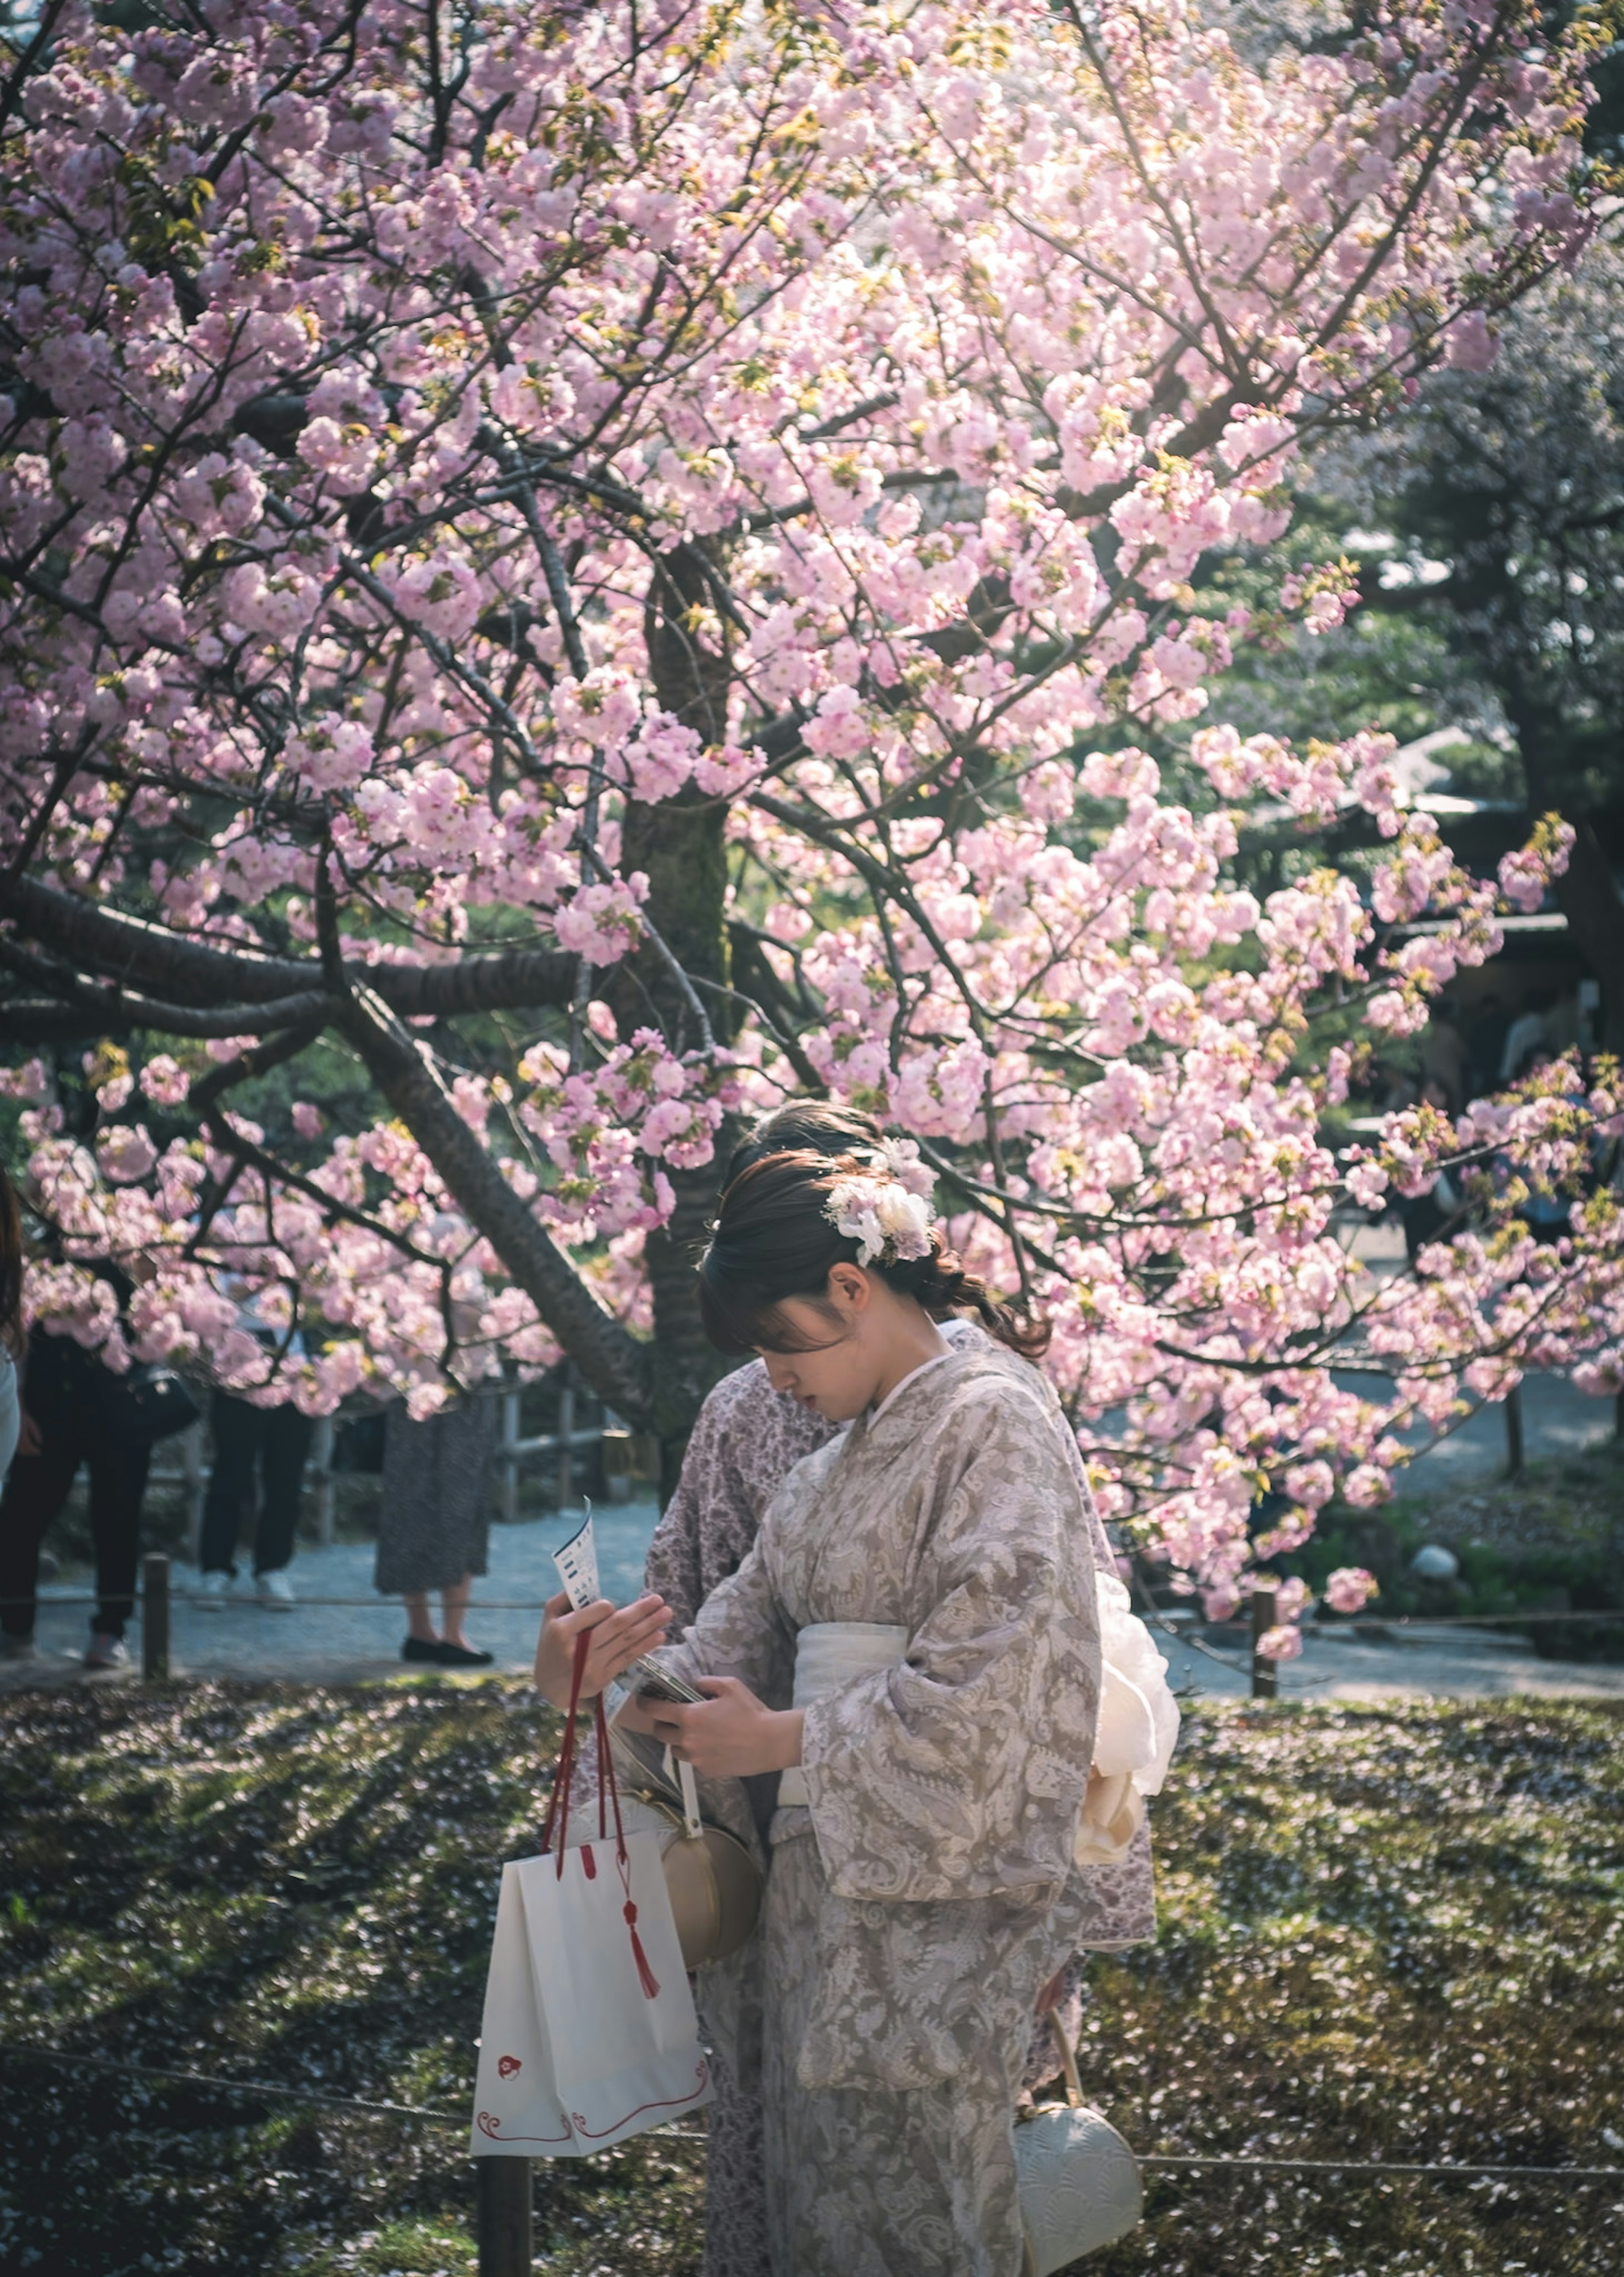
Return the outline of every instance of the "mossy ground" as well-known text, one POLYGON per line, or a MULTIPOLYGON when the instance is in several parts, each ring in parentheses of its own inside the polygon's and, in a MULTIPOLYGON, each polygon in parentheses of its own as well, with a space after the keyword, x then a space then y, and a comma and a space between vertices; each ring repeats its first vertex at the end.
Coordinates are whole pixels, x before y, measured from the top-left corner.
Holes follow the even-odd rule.
MULTIPOLYGON (((1624 1717, 1606 1707, 1496 1704, 1204 1710, 1194 1717, 1157 1822, 1164 1930, 1154 1950, 1097 1962, 1083 2056, 1087 2086, 1141 2150, 1624 2167, 1624 1717)), ((533 1699, 497 1683, 303 1692, 235 1686, 15 1695, 0 1709, 0 2037, 373 2098, 465 2109, 499 1863, 532 1842, 553 1729, 533 1699)), ((459 2132, 4 2060, 0 2100, 0 2268, 67 2277, 302 2271, 307 2277, 472 2272, 470 2169, 459 2132)), ((1624 2182, 1489 2183, 1228 2174, 1157 2176, 1145 2228, 1089 2266, 1104 2277, 1613 2277, 1624 2263, 1624 2182)), ((603 2159, 537 2168, 538 2266, 562 2277, 677 2277, 697 2266, 697 2146, 649 2137, 603 2159)))

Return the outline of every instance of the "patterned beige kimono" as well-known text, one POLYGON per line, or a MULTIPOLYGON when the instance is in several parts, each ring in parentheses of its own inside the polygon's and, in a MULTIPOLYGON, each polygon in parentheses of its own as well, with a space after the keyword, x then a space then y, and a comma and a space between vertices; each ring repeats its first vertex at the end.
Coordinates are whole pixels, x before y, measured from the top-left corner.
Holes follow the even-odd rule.
MULTIPOLYGON (((816 1622, 900 1625, 911 1638, 904 1664, 848 1682, 807 1710, 802 1767, 810 1808, 781 1808, 774 1819, 763 1939, 765 2139, 773 2277, 1017 2277, 1023 2259, 1010 2128, 1029 2022, 1039 1988, 1088 1933, 1092 1904, 1070 1858, 1092 1752, 1100 1666, 1089 1533, 1059 1404, 1036 1368, 979 1336, 906 1382, 884 1409, 793 1468, 742 1567, 714 1592, 669 1660, 687 1674, 736 1674, 772 1707, 790 1704, 797 1632, 816 1622)), ((725 2038, 725 1971, 701 1980, 706 2019, 725 2038)), ((707 1800, 736 1822, 738 1786, 719 1782, 707 1800)))

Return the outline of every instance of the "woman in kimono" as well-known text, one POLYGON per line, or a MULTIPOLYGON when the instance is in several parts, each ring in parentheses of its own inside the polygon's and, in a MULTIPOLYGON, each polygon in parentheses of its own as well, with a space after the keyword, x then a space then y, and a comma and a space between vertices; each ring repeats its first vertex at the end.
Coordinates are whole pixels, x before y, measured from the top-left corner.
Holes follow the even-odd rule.
MULTIPOLYGON (((738 1569, 756 1539, 766 1510, 794 1463, 827 1443, 839 1427, 772 1383, 764 1362, 755 1358, 722 1379, 705 1400, 690 1438, 677 1487, 651 1537, 644 1586, 665 1600, 674 1636, 691 1626, 711 1591, 738 1569)), ((770 2258, 762 2145, 759 1946, 753 1946, 743 1981, 732 1986, 729 2031, 710 2033, 713 2100, 707 2115, 704 2277, 767 2277, 770 2258)), ((769 1154, 799 1148, 834 1159, 850 1151, 865 1155, 882 1147, 884 1135, 871 1116, 828 1102, 793 1100, 767 1116, 732 1154, 728 1180, 769 1154)), ((1119 1862, 1095 1862, 1085 1876, 1095 1914, 1089 1949, 1119 1950, 1155 1935, 1154 1891, 1148 1824, 1119 1862)), ((1080 2029, 1085 1954, 1078 1953, 1047 1993, 1062 2030, 1074 2044, 1080 2029)), ((1022 2084, 1028 2094, 1053 2077, 1059 2064, 1047 2016, 1033 2019, 1022 2084)), ((758 1826, 764 1836, 776 1797, 777 1778, 750 1781, 758 1826)), ((1089 1534, 1097 1563, 1110 1571, 1113 1553, 1089 1497, 1089 1534)), ((970 1321, 953 1316, 938 1323, 950 1338, 983 1336, 970 1321)))
MULTIPOLYGON (((708 1696, 691 1707, 617 1694, 621 1725, 672 1748, 710 1783, 779 1772, 762 1928, 764 2151, 774 2277, 1017 2277, 1024 2258, 1011 2124, 1032 2016, 1043 1987, 1087 1935, 1090 1906, 1073 1853, 1089 1779, 1102 1669, 1088 1517, 1063 1416, 1033 1360, 1044 1342, 947 1257, 903 1147, 869 1167, 785 1153, 756 1162, 729 1185, 701 1273, 705 1326, 721 1350, 761 1352, 773 1384, 846 1430, 790 1472, 747 1557, 662 1659, 708 1696), (990 1334, 953 1345, 932 1314, 973 1308, 990 1334)), ((651 1597, 550 1614, 537 1650, 536 1683, 557 1703, 566 1700, 577 1636, 588 1633, 582 1689, 599 1692, 664 1636, 669 1609, 651 1597)))

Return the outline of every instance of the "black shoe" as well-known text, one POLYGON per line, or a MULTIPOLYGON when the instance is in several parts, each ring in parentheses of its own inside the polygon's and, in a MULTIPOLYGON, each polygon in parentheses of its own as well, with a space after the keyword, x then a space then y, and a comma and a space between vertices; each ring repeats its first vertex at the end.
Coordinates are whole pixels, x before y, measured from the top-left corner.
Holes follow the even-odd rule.
POLYGON ((439 1640, 422 1640, 408 1635, 403 1644, 401 1656, 405 1661, 453 1667, 487 1666, 493 1664, 494 1655, 439 1640))

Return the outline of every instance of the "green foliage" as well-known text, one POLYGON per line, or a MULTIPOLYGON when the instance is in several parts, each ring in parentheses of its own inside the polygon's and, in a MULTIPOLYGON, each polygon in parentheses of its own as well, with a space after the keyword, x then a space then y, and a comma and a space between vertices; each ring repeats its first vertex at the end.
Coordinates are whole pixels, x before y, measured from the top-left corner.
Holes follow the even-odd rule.
MULTIPOLYGON (((1157 1823, 1163 1932, 1156 1947, 1096 1963, 1082 2052, 1087 2087, 1141 2151, 1615 2166, 1623 2042, 1616 2003, 1624 1889, 1624 1723, 1607 1709, 1499 1704, 1204 1710, 1192 1716, 1157 1823)), ((12 1696, 2 1716, 0 2036, 162 2066, 296 2083, 326 2093, 466 2109, 499 1861, 532 1844, 555 1724, 530 1695, 493 1683, 303 1693, 237 1686, 12 1696)), ((104 2075, 11 2068, 0 2098, 0 2262, 61 2277, 303 2272, 303 2277, 472 2276, 471 2182, 462 2129, 234 2098, 104 2075)), ((1107 2277, 1608 2277, 1624 2256, 1617 2186, 1163 2172, 1152 2177, 1145 2229, 1089 2266, 1107 2277)), ((537 2167, 538 2250, 550 2277, 689 2277, 699 2263, 698 2148, 656 2136, 595 2159, 537 2167)))
POLYGON ((1537 1618, 1555 1612, 1624 1613, 1624 1445, 1614 1441, 1585 1453, 1535 1463, 1519 1481, 1470 1481, 1443 1501, 1425 1490, 1404 1494, 1380 1514, 1329 1504, 1308 1544, 1274 1565, 1305 1579, 1317 1595, 1337 1566, 1360 1563, 1378 1573, 1382 1592, 1370 1610, 1374 1615, 1501 1618, 1522 1614, 1540 1650, 1567 1659, 1624 1659, 1624 1621, 1553 1624, 1537 1618), (1454 1550, 1461 1569, 1455 1581, 1424 1581, 1408 1572, 1409 1560, 1426 1542, 1439 1542, 1454 1550))

